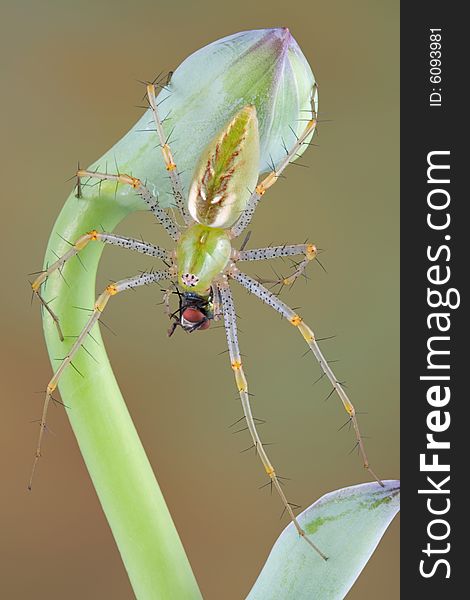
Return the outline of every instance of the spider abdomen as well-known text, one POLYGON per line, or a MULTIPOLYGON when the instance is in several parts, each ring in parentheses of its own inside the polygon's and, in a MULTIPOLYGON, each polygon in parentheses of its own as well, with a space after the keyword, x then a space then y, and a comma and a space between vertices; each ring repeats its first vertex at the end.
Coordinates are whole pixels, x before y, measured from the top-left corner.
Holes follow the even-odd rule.
POLYGON ((200 224, 216 228, 227 228, 232 226, 244 211, 249 198, 257 183, 260 157, 258 123, 255 106, 247 105, 239 111, 211 141, 201 156, 199 163, 195 170, 193 180, 189 190, 188 209, 193 219, 200 224))
POLYGON ((178 283, 183 289, 203 294, 209 290, 213 279, 225 269, 230 258, 231 250, 231 245, 228 232, 222 229, 212 228, 199 224, 195 224, 183 232, 177 244, 176 255, 178 270, 178 283))

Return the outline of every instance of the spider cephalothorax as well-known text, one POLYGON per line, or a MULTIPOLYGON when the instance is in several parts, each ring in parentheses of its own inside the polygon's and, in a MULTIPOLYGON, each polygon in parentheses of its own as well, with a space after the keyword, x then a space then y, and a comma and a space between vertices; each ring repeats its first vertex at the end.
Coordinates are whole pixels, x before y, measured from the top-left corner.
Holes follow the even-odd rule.
POLYGON ((209 328, 211 321, 214 317, 212 299, 211 295, 208 297, 204 297, 196 293, 190 292, 185 292, 181 293, 177 287, 175 292, 179 298, 179 309, 170 315, 172 322, 168 331, 168 336, 172 335, 178 326, 188 333, 198 330, 204 330, 209 328))

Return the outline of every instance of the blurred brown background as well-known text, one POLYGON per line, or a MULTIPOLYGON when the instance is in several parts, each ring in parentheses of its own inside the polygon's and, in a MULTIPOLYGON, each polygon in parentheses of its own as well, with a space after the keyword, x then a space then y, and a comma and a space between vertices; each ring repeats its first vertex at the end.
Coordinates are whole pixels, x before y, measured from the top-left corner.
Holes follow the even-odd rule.
MULTIPOLYGON (((43 341, 38 305, 29 308, 28 272, 39 270, 51 226, 69 191, 78 157, 84 166, 97 158, 130 128, 141 113, 137 108, 143 91, 136 81, 176 67, 190 52, 222 36, 245 29, 288 25, 312 66, 320 85, 320 136, 301 161, 311 168, 290 167, 287 179, 276 186, 254 219, 251 247, 276 242, 301 242, 307 237, 326 250, 322 257, 327 275, 314 263, 308 284, 301 280, 284 298, 301 309, 320 337, 338 335, 322 345, 328 357, 335 360, 339 378, 346 380, 361 417, 373 463, 384 478, 398 478, 398 332, 399 20, 398 1, 380 0, 257 3, 247 0, 228 5, 212 1, 166 3, 145 1, 65 2, 2 2, 1 48, 2 64, 2 228, 1 359, 2 381, 0 595, 4 598, 131 599, 133 595, 117 551, 82 462, 63 410, 53 410, 45 455, 32 495, 25 490, 38 432, 30 420, 38 418, 50 367, 43 341)), ((228 426, 240 416, 232 373, 227 361, 223 329, 185 337, 180 330, 170 341, 166 338, 167 320, 157 303, 161 298, 157 289, 146 289, 111 304, 106 320, 119 335, 104 333, 112 363, 206 599, 240 600, 247 592, 286 521, 279 521, 281 507, 277 497, 257 488, 265 482, 260 465, 252 454, 239 452, 250 444, 246 434, 233 435, 228 426), (132 351, 138 345, 146 347, 146 357, 132 351)), ((255 414, 268 420, 262 432, 281 474, 289 476, 289 498, 305 507, 327 491, 368 480, 356 455, 347 455, 353 444, 352 434, 337 431, 346 418, 336 398, 323 402, 330 389, 324 381, 312 386, 320 371, 312 358, 301 358, 305 349, 299 336, 261 303, 236 289, 243 351, 252 392, 256 393, 255 414)), ((395 521, 348 597, 352 599, 398 599, 398 525, 395 521)), ((99 285, 149 265, 145 259, 107 248, 102 262, 99 285)), ((163 244, 167 242, 147 213, 130 217, 118 230, 163 244)))

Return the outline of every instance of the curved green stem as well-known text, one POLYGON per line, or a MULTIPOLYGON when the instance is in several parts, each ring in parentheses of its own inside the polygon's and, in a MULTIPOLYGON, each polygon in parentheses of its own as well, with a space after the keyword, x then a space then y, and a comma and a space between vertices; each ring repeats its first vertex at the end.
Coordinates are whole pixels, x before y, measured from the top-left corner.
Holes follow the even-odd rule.
MULTIPOLYGON (((88 470, 116 541, 136 595, 139 599, 162 598, 190 599, 202 598, 174 524, 113 374, 97 325, 85 345, 94 358, 81 349, 73 362, 81 375, 71 368, 67 369, 60 382, 60 390, 70 421, 88 470)), ((73 336, 79 334, 89 313, 73 307, 92 307, 95 299, 95 276, 103 246, 97 243, 84 250, 81 257, 86 270, 77 258, 71 259, 60 274, 51 277, 47 284, 47 299, 55 298, 51 305, 59 316, 66 341, 60 343, 54 323, 47 315, 44 320, 45 335, 51 360, 65 355, 74 341, 73 336)), ((107 230, 112 230, 128 211, 114 201, 113 195, 103 195, 83 200, 70 196, 54 226, 50 240, 47 256, 61 255, 70 247, 62 238, 72 241, 101 222, 106 223, 107 230)))

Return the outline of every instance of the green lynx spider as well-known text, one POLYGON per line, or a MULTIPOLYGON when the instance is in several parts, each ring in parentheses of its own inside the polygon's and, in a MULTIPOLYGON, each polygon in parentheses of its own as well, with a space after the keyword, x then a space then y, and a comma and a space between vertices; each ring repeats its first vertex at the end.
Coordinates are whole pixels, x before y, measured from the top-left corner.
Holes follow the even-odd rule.
POLYGON ((247 382, 243 369, 237 336, 236 315, 229 281, 235 281, 278 312, 299 330, 342 402, 354 430, 357 444, 364 466, 377 481, 382 484, 369 465, 353 405, 323 355, 312 331, 300 316, 258 281, 239 271, 239 263, 285 257, 304 256, 294 272, 279 282, 289 286, 303 273, 308 263, 318 255, 314 244, 283 245, 252 250, 235 250, 231 244, 248 226, 262 196, 277 180, 316 129, 316 89, 312 98, 312 115, 303 132, 281 162, 258 184, 259 146, 258 122, 255 107, 248 105, 241 109, 215 137, 204 151, 196 168, 186 203, 179 174, 164 132, 156 101, 154 84, 148 84, 147 94, 176 206, 184 222, 184 227, 177 224, 159 204, 157 197, 137 178, 124 174, 113 174, 82 170, 77 172, 79 190, 81 178, 87 177, 130 185, 144 201, 177 246, 171 251, 134 239, 94 230, 82 235, 63 256, 41 273, 32 284, 33 290, 55 322, 59 335, 63 339, 58 318, 40 296, 40 288, 50 274, 62 267, 67 260, 76 255, 92 240, 119 246, 161 259, 167 268, 163 270, 147 272, 109 284, 97 299, 88 321, 47 386, 38 442, 30 483, 40 457, 48 406, 61 376, 100 317, 111 297, 125 290, 165 280, 172 282, 180 297, 180 309, 171 316, 173 322, 169 334, 179 325, 187 332, 206 329, 212 320, 223 316, 231 364, 234 373, 247 426, 255 449, 269 478, 298 532, 322 557, 327 558, 305 534, 294 515, 293 506, 287 500, 276 472, 259 437, 251 410, 247 382))

